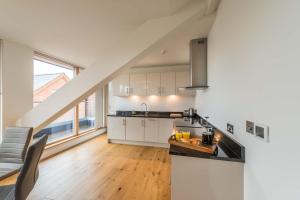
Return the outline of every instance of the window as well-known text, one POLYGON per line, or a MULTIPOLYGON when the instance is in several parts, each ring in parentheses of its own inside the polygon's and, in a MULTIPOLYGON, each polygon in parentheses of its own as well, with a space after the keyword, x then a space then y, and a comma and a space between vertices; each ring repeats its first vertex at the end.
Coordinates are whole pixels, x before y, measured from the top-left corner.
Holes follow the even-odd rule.
POLYGON ((52 64, 38 60, 34 59, 33 63, 34 69, 34 78, 33 82, 34 96, 33 102, 35 107, 36 106, 42 102, 62 87, 69 81, 74 78, 74 69, 72 69, 52 64))
POLYGON ((95 127, 95 114, 96 108, 95 110, 96 104, 96 102, 95 93, 80 103, 78 107, 79 111, 79 131, 80 133, 91 129, 95 127))
MULTIPOLYGON (((68 82, 74 78, 75 72, 75 67, 71 67, 58 63, 51 59, 36 57, 33 61, 34 70, 33 85, 34 92, 33 101, 34 107, 46 100, 50 96, 57 91, 62 87, 68 82)), ((77 109, 73 108, 61 116, 46 127, 37 133, 34 137, 36 138, 40 137, 45 134, 49 135, 48 136, 48 143, 62 139, 72 136, 76 134, 74 126, 75 122, 75 118, 74 118, 76 110, 77 109)))
MULTIPOLYGON (((33 84, 34 92, 34 96, 33 98, 34 106, 37 106, 62 87, 68 82, 72 80, 76 75, 80 73, 79 68, 54 58, 51 58, 47 56, 37 53, 33 61, 34 65, 34 86, 33 84)), ((87 98, 72 109, 65 113, 36 134, 33 138, 38 138, 46 134, 48 135, 48 144, 80 134, 87 132, 96 128, 95 124, 96 108, 96 92, 87 98)))
POLYGON ((76 132, 75 133, 75 129, 74 122, 75 124, 74 115, 75 109, 71 109, 71 110, 67 112, 51 123, 46 127, 40 131, 35 135, 34 134, 34 138, 38 138, 46 134, 48 135, 48 138, 47 143, 55 142, 56 141, 67 138, 71 136, 74 136, 76 132))

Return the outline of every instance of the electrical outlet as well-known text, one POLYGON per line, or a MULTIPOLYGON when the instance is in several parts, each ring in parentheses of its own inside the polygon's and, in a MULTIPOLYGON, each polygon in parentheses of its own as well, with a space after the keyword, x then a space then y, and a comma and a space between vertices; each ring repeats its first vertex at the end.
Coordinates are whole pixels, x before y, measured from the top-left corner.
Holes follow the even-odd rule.
POLYGON ((262 140, 266 142, 269 142, 269 127, 261 124, 257 124, 256 122, 255 127, 255 136, 262 140))
POLYGON ((246 121, 246 132, 247 132, 253 135, 254 133, 254 122, 248 121, 246 121))
POLYGON ((227 123, 227 131, 232 134, 234 134, 234 126, 231 124, 227 123))

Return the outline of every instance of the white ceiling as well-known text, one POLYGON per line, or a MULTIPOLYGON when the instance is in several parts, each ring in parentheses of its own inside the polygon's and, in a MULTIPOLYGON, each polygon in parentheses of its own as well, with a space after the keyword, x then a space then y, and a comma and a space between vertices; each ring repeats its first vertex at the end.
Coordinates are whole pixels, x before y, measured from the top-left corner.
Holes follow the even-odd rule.
POLYGON ((189 43, 191 39, 193 39, 207 36, 215 19, 215 15, 211 15, 204 17, 200 17, 182 27, 172 34, 167 38, 160 43, 151 53, 147 55, 143 58, 135 63, 135 66, 149 66, 166 65, 181 64, 185 64, 189 63, 189 43))
MULTIPOLYGON (((113 42, 119 41, 147 20, 170 15, 181 9, 190 2, 195 0, 25 0, 0 0, 0 37, 13 40, 27 45, 37 50, 81 66, 87 67, 93 64, 96 60, 101 59, 101 52, 105 52, 106 48, 113 42)), ((138 62, 137 65, 150 65, 176 63, 188 62, 188 41, 192 38, 200 36, 205 36, 208 32, 213 22, 213 18, 203 19, 202 18, 186 25, 183 29, 179 30, 168 38, 148 56, 138 62), (160 54, 160 50, 166 50, 165 54, 160 54)))

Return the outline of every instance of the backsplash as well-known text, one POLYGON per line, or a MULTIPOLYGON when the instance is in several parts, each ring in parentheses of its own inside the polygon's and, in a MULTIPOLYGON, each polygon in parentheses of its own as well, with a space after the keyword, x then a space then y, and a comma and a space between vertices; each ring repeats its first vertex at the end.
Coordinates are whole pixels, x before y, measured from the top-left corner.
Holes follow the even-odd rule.
POLYGON ((175 95, 165 96, 136 96, 124 97, 112 96, 114 95, 109 94, 109 105, 108 112, 112 114, 116 112, 116 110, 137 110, 135 111, 146 109, 143 107, 141 107, 141 103, 144 102, 147 104, 150 111, 180 111, 182 112, 183 110, 194 106, 194 96, 179 96, 175 95))

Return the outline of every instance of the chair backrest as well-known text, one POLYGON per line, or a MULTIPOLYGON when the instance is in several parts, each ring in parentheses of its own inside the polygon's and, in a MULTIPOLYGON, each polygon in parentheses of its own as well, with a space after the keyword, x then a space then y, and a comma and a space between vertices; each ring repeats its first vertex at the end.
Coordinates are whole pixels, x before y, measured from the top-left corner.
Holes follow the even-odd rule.
POLYGON ((42 154, 47 141, 48 135, 44 135, 30 146, 26 155, 24 164, 21 170, 16 183, 15 190, 15 199, 18 200, 25 200, 33 188, 38 178, 38 164, 42 154))
POLYGON ((0 145, 0 162, 3 163, 12 163, 23 164, 26 153, 27 153, 28 147, 32 137, 33 128, 23 127, 7 127, 3 136, 3 137, 2 141, 0 145))

